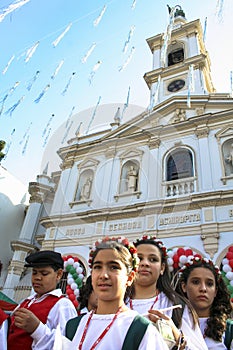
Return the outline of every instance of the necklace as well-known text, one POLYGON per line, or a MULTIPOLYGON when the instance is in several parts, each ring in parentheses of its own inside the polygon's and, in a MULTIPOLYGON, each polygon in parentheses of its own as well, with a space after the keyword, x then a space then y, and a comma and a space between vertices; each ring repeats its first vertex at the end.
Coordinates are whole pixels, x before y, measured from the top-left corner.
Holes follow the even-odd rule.
MULTIPOLYGON (((155 297, 155 298, 152 305, 151 305, 150 309, 151 311, 158 300, 159 292, 155 297)), ((129 302, 130 304, 130 309, 133 310, 133 303, 131 298, 129 302)))
MULTIPOLYGON (((120 313, 122 310, 122 305, 118 310, 114 316, 112 320, 95 342, 93 344, 90 349, 90 350, 94 350, 95 348, 98 344, 104 337, 109 330, 113 324, 117 317, 120 313)), ((94 309, 90 314, 86 324, 84 330, 83 334, 78 347, 78 350, 81 350, 83 345, 84 340, 85 340, 88 328, 93 315, 95 313, 94 309)))

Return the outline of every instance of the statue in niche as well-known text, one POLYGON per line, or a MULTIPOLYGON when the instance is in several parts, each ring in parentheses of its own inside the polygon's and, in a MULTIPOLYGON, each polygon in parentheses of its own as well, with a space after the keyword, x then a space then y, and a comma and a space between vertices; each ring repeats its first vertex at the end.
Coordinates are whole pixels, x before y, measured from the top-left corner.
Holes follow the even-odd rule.
POLYGON ((127 174, 127 191, 132 193, 136 191, 137 179, 137 170, 133 167, 135 166, 130 166, 130 167, 127 174))
POLYGON ((173 119, 172 117, 170 124, 171 123, 177 123, 183 121, 187 120, 186 119, 186 114, 185 110, 178 108, 177 108, 174 113, 173 119))
POLYGON ((92 178, 90 177, 88 177, 82 187, 80 196, 80 200, 88 200, 90 197, 91 188, 92 182, 92 178))
POLYGON ((226 158, 225 156, 225 162, 231 165, 231 173, 233 173, 233 142, 231 145, 231 149, 229 154, 226 158))

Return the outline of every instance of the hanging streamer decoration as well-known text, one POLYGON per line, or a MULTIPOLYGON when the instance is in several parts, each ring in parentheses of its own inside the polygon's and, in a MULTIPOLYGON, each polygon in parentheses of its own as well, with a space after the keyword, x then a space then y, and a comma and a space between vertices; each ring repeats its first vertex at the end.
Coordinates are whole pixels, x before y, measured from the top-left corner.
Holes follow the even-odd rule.
POLYGON ((30 129, 32 125, 32 123, 31 121, 25 133, 24 134, 22 140, 19 142, 20 146, 24 141, 29 133, 30 129))
POLYGON ((29 61, 35 52, 37 48, 38 47, 40 42, 38 40, 34 45, 27 50, 25 60, 24 60, 26 64, 28 61, 29 61))
POLYGON ((14 128, 11 133, 10 136, 10 140, 8 141, 4 150, 5 151, 5 155, 4 159, 6 159, 8 154, 13 141, 13 137, 15 133, 15 128, 14 128))
POLYGON ((63 256, 64 264, 64 272, 68 272, 67 281, 66 293, 68 297, 72 302, 76 308, 78 307, 78 303, 77 299, 79 296, 79 291, 83 284, 83 279, 85 275, 84 270, 77 257, 73 257, 72 255, 66 255, 68 256, 63 256))
POLYGON ((49 128, 45 137, 43 145, 43 149, 45 147, 48 141, 48 139, 50 135, 52 129, 50 128, 49 128))
POLYGON ((95 48, 96 47, 96 43, 93 43, 84 56, 81 60, 82 63, 86 63, 88 58, 91 54, 95 48))
POLYGON ((52 114, 52 115, 47 123, 47 124, 42 133, 42 137, 44 137, 47 132, 48 128, 50 125, 54 117, 54 114, 52 114))
POLYGON ((25 155, 27 148, 29 140, 29 136, 28 134, 24 145, 23 147, 22 154, 23 155, 25 155))
POLYGON ((216 15, 220 22, 223 20, 223 10, 224 0, 217 0, 216 11, 216 15))
POLYGON ((98 26, 98 25, 102 19, 103 16, 107 8, 107 7, 105 4, 101 12, 98 17, 94 20, 93 24, 94 26, 98 26))
POLYGON ((122 115, 121 119, 123 119, 123 118, 125 111, 129 104, 130 91, 130 87, 129 85, 127 96, 126 103, 125 103, 123 108, 122 115))
POLYGON ((97 70, 99 69, 102 63, 103 62, 99 60, 94 66, 89 76, 89 84, 91 85, 92 82, 97 70))
POLYGON ((2 113, 4 108, 5 103, 7 99, 15 90, 20 83, 21 82, 16 82, 13 87, 9 89, 9 90, 0 102, 1 104, 2 102, 2 105, 0 109, 0 117, 2 113))
POLYGON ((78 138, 81 134, 80 129, 81 131, 81 126, 83 123, 84 122, 80 122, 77 129, 75 133, 75 134, 78 138))
POLYGON ((174 7, 170 9, 169 18, 169 23, 164 34, 163 35, 163 45, 161 51, 161 56, 160 61, 161 59, 161 65, 164 66, 166 65, 166 60, 168 44, 170 43, 171 37, 171 33, 173 28, 174 22, 174 15, 176 8, 177 7, 174 7))
POLYGON ((40 72, 38 69, 32 79, 28 82, 27 89, 29 91, 30 91, 33 85, 37 79, 40 73, 40 72))
POLYGON ((131 9, 134 10, 136 6, 136 2, 138 1, 134 0, 133 1, 133 2, 131 6, 131 9))
POLYGON ((10 59, 5 67, 2 72, 3 75, 6 73, 11 64, 15 57, 15 55, 13 55, 10 59))
POLYGON ((70 122, 71 118, 73 114, 73 112, 75 108, 75 106, 73 106, 69 115, 67 119, 65 127, 67 128, 70 122))
POLYGON ((224 281, 230 294, 232 300, 233 302, 233 246, 228 247, 228 251, 225 257, 222 261, 222 265, 221 274, 224 281))
POLYGON ((59 62, 61 63, 59 63, 51 77, 51 78, 53 81, 60 70, 62 66, 64 63, 64 59, 59 62))
POLYGON ((0 14, 0 22, 2 22, 6 16, 17 9, 18 9, 30 1, 31 0, 18 0, 16 1, 8 6, 8 7, 3 9, 0 14))
POLYGON ((153 93, 151 93, 150 103, 148 109, 149 112, 151 112, 156 104, 158 103, 159 93, 160 86, 161 82, 161 76, 159 75, 157 83, 155 89, 153 93))
POLYGON ((188 83, 188 90, 187 103, 187 107, 190 108, 191 108, 191 92, 194 92, 194 66, 192 65, 189 66, 188 83))
POLYGON ((135 26, 133 26, 135 25, 131 26, 128 36, 127 40, 125 41, 123 49, 123 53, 126 53, 129 45, 129 43, 135 30, 135 26))
POLYGON ((96 112, 101 100, 101 96, 100 95, 98 101, 96 105, 90 121, 88 127, 86 131, 86 135, 88 134, 92 123, 93 123, 96 113, 96 112))
POLYGON ((65 96, 65 94, 66 94, 69 87, 74 76, 75 76, 76 72, 73 72, 68 81, 64 89, 61 94, 61 95, 65 96))
POLYGON ((53 47, 55 48, 63 38, 65 35, 70 29, 72 25, 72 23, 70 23, 62 33, 62 34, 57 37, 57 39, 55 39, 52 43, 53 47))
POLYGON ((39 103, 41 99, 49 88, 50 88, 50 84, 47 84, 43 90, 39 95, 34 101, 35 103, 39 103))
POLYGON ((120 72, 124 70, 130 62, 132 58, 135 51, 135 47, 133 46, 131 49, 130 53, 128 57, 122 66, 119 67, 118 71, 120 72))
POLYGON ((14 105, 7 110, 4 114, 12 116, 12 114, 15 110, 20 104, 24 99, 26 97, 23 95, 14 105))
POLYGON ((62 140, 61 144, 64 144, 65 140, 66 140, 70 130, 73 124, 73 122, 72 120, 66 130, 62 140))

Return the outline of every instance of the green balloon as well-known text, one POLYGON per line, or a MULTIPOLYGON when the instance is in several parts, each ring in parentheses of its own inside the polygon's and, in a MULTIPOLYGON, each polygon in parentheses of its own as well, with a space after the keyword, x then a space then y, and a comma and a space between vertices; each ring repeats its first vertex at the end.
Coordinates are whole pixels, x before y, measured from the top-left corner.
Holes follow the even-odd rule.
POLYGON ((225 276, 221 278, 223 279, 223 280, 226 285, 228 286, 229 282, 229 281, 225 276))
POLYGON ((72 265, 69 272, 73 275, 76 271, 76 270, 72 265))
POLYGON ((78 276, 76 272, 73 274, 72 273, 72 277, 74 278, 75 281, 78 277, 78 276))
POLYGON ((230 283, 227 287, 229 292, 230 292, 231 295, 233 292, 233 287, 230 283))
POLYGON ((70 272, 70 269, 73 267, 71 265, 67 265, 66 267, 66 271, 70 272))

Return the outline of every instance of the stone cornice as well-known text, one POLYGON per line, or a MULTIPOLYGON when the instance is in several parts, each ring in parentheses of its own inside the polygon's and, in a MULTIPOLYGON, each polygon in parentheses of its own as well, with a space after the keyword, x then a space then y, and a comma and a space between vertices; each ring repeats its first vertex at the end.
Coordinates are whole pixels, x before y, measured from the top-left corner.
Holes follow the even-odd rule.
POLYGON ((144 215, 160 214, 191 210, 198 210, 206 207, 232 205, 233 203, 233 190, 229 190, 227 191, 221 191, 193 194, 188 197, 165 198, 162 200, 158 200, 136 203, 129 205, 120 206, 116 208, 104 208, 97 210, 87 210, 80 213, 66 214, 57 216, 55 215, 48 217, 41 218, 40 224, 47 228, 52 227, 92 223, 98 221, 102 221, 124 219, 137 217, 142 215, 142 211, 144 215))
POLYGON ((27 252, 31 252, 37 249, 34 245, 18 240, 16 241, 11 241, 11 248, 14 252, 17 251, 23 251, 29 253, 27 252))

